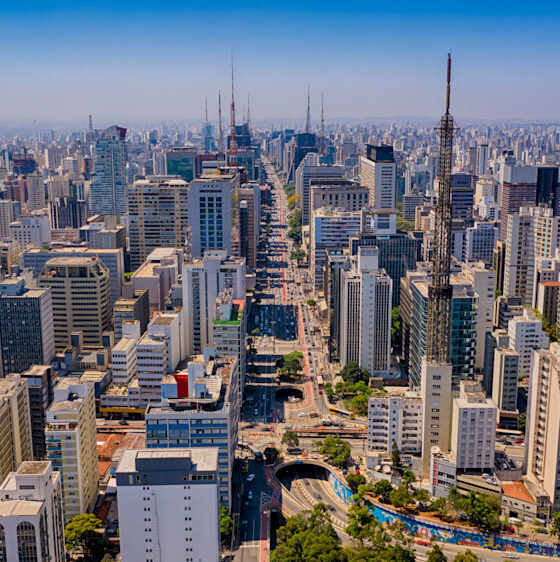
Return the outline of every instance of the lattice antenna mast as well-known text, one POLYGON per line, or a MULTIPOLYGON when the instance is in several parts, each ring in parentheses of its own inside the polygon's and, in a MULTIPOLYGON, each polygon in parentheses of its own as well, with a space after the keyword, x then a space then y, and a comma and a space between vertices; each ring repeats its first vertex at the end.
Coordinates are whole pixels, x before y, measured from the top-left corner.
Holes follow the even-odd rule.
POLYGON ((230 125, 231 130, 230 131, 229 161, 229 165, 237 165, 237 148, 236 135, 235 112, 234 84, 234 77, 233 54, 231 56, 231 103, 230 116, 231 120, 230 125))
POLYGON ((92 115, 89 115, 89 131, 93 131, 93 128, 92 115))
POLYGON ((432 271, 432 277, 429 288, 427 339, 427 361, 434 363, 449 363, 450 357, 450 334, 452 295, 452 288, 450 280, 452 234, 451 177, 453 153, 453 139, 457 129, 453 119, 449 112, 450 103, 451 56, 448 53, 447 67, 446 110, 436 130, 440 138, 439 189, 435 214, 435 228, 433 244, 432 271))
POLYGON ((222 121, 221 98, 221 91, 219 91, 218 100, 218 150, 220 154, 224 154, 224 139, 222 121))
POLYGON ((248 92, 247 101, 247 119, 246 121, 248 129, 250 130, 251 115, 250 108, 250 95, 248 92))
POLYGON ((307 101, 307 112, 306 121, 305 132, 310 134, 311 130, 311 125, 310 104, 310 93, 309 86, 308 84, 307 101))
POLYGON ((321 113, 320 136, 320 149, 322 154, 325 154, 326 148, 325 136, 324 119, 324 98, 322 93, 321 96, 321 113))

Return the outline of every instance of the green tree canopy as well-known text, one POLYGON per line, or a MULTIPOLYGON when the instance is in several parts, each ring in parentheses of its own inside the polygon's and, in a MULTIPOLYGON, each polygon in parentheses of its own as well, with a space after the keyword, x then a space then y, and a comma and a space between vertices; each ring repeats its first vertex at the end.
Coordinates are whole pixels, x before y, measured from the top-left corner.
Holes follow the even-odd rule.
POLYGON ((549 531, 551 535, 558 537, 560 540, 560 511, 557 511, 552 514, 552 518, 549 531))
POLYGON ((369 382, 370 375, 367 369, 361 369, 357 362, 348 362, 343 368, 340 372, 340 375, 344 381, 354 384, 360 381, 367 383, 369 382))
POLYGON ((290 430, 286 431, 282 437, 281 442, 282 444, 287 446, 288 447, 297 447, 299 444, 299 439, 297 435, 294 431, 290 430))
POLYGON ((351 491, 355 493, 357 492, 360 485, 366 485, 366 478, 361 474, 354 473, 350 473, 346 476, 346 480, 351 491))
POLYGON ((228 512, 227 508, 223 504, 220 507, 220 531, 221 539, 222 543, 226 543, 230 538, 233 528, 233 521, 231 517, 228 512))
POLYGON ((327 436, 321 443, 319 451, 322 454, 328 457, 330 462, 337 467, 343 467, 351 458, 350 454, 351 450, 349 444, 345 441, 338 437, 331 436, 327 436))
POLYGON ((314 299, 308 299, 306 302, 309 307, 315 307, 317 303, 314 299))
POLYGON ((391 458, 392 466, 396 468, 398 468, 402 467, 400 452, 397 445, 396 441, 393 441, 391 453, 391 458))
POLYGON ((471 550, 467 549, 464 553, 459 553, 453 558, 453 562, 478 562, 478 558, 471 550))
POLYGON ((291 251, 290 255, 290 259, 291 259, 298 262, 298 263, 302 261, 306 258, 307 253, 303 250, 298 248, 291 251))
POLYGON ((412 503, 412 499, 409 493, 407 486, 403 484, 398 487, 391 492, 390 495, 391 504, 396 507, 405 507, 411 503, 412 503))
POLYGON ((434 544, 433 548, 429 551, 427 561, 430 562, 447 562, 447 558, 438 544, 434 544))
POLYGON ((280 373, 289 377, 293 378, 297 378, 302 371, 303 354, 298 351, 294 351, 287 354, 282 358, 280 362, 277 361, 278 369, 280 373))
POLYGON ((107 543, 103 536, 95 530, 102 527, 102 521, 93 515, 84 513, 76 516, 65 526, 65 536, 66 548, 71 551, 81 549, 88 556, 95 559, 99 559, 105 554, 107 543))
POLYGON ((378 496, 388 498, 393 489, 393 487, 389 481, 385 479, 383 479, 376 482, 373 488, 373 493, 378 496))

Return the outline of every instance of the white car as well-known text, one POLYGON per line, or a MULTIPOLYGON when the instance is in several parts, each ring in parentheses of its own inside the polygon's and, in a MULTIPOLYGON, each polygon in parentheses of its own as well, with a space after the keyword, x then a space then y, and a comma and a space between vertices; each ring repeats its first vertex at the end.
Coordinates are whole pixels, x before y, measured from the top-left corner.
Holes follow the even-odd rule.
POLYGON ((247 496, 249 500, 252 500, 253 496, 253 492, 251 491, 249 491, 247 496))
POLYGON ((247 482, 252 482, 254 480, 255 476, 255 474, 249 474, 247 477, 247 482))

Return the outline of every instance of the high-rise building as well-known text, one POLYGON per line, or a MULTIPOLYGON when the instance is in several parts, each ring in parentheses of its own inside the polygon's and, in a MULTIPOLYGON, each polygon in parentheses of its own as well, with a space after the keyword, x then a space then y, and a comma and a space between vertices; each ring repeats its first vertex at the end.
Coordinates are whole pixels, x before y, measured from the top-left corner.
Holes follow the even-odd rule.
POLYGON ((130 260, 131 268, 136 269, 141 265, 151 251, 159 247, 169 247, 184 248, 187 237, 187 205, 188 183, 182 179, 165 176, 150 176, 146 179, 137 180, 128 189, 130 260))
POLYGON ((492 399, 487 398, 478 382, 470 381, 461 381, 459 397, 453 398, 451 440, 451 451, 455 459, 457 467, 457 473, 466 472, 488 472, 494 469, 495 444, 497 417, 497 408, 492 399))
POLYGON ((240 410, 238 362, 235 357, 217 355, 215 348, 206 347, 203 355, 196 356, 189 361, 186 370, 177 374, 165 393, 168 399, 160 404, 148 405, 145 416, 146 422, 146 444, 148 448, 170 448, 175 447, 218 448, 219 494, 221 503, 227 506, 231 505, 232 495, 232 471, 238 439, 238 430, 240 410), (186 377, 188 381, 181 382, 186 377))
POLYGON ((465 234, 465 259, 481 261, 490 264, 492 263, 493 251, 499 236, 499 229, 491 223, 483 222, 475 222, 474 226, 467 228, 465 234))
POLYGON ((142 560, 157 560, 162 562, 218 560, 220 551, 219 505, 218 490, 218 448, 175 448, 167 450, 146 449, 125 451, 116 472, 121 557, 124 562, 138 562, 142 560))
POLYGON ((51 229, 49 216, 46 211, 40 210, 31 212, 25 215, 21 215, 18 220, 13 221, 9 226, 9 236, 18 242, 22 250, 31 247, 40 248, 51 243, 51 229))
POLYGON ((84 225, 87 221, 88 215, 88 205, 87 201, 78 199, 71 197, 61 197, 49 201, 49 212, 52 230, 69 228, 74 229, 78 229, 84 225))
POLYGON ((11 472, 0 486, 0 523, 2 531, 2 539, 0 551, 4 560, 9 561, 15 560, 62 562, 66 561, 62 507, 61 477, 59 472, 53 471, 51 463, 46 461, 26 461, 21 464, 15 472, 11 472))
POLYGON ((92 507, 98 491, 98 467, 95 410, 95 398, 94 385, 87 381, 73 377, 62 377, 55 387, 53 401, 47 411, 47 426, 45 433, 48 460, 52 462, 53 469, 61 473, 64 519, 66 523, 77 515, 89 511, 92 507))
POLYGON ((114 332, 115 342, 119 341, 123 333, 123 322, 138 321, 140 328, 140 334, 145 333, 149 320, 149 298, 147 289, 135 289, 133 283, 128 282, 123 284, 122 289, 122 295, 114 304, 113 308, 114 332))
POLYGON ((548 324, 551 326, 557 324, 558 310, 558 297, 560 289, 560 281, 543 281, 538 283, 537 287, 536 306, 535 305, 536 310, 540 312, 548 324))
POLYGON ((49 364, 55 353, 55 340, 51 291, 47 289, 25 289, 24 278, 9 278, 0 283, 0 345, 2 360, 2 371, 5 375, 9 373, 20 373, 27 369, 34 364, 49 364))
POLYGON ((521 207, 534 206, 536 201, 537 179, 538 170, 536 167, 524 166, 517 166, 505 164, 501 173, 501 196, 500 227, 500 240, 506 240, 509 216, 518 213, 521 207))
POLYGON ((173 176, 179 176, 186 182, 191 182, 196 176, 196 159, 197 153, 196 149, 187 147, 173 147, 165 153, 166 169, 166 174, 173 176))
POLYGON ((351 269, 343 273, 343 278, 341 303, 342 307, 340 333, 340 358, 342 363, 355 362, 374 376, 381 376, 388 373, 390 364, 391 316, 391 299, 392 281, 385 272, 378 267, 378 250, 373 247, 367 248, 361 247, 351 269))
POLYGON ((111 326, 111 294, 109 270, 96 256, 90 258, 80 257, 72 258, 68 257, 56 258, 47 261, 39 278, 39 287, 51 289, 54 321, 55 343, 56 350, 62 350, 70 344, 70 333, 77 331, 83 331, 84 345, 93 346, 101 346, 103 332, 109 331, 111 326))
POLYGON ((14 201, 8 199, 0 200, 0 238, 4 238, 10 236, 10 224, 16 220, 16 212, 15 205, 14 201))
POLYGON ((533 351, 535 350, 548 348, 549 342, 549 336, 543 331, 542 322, 534 314, 531 309, 523 309, 523 315, 514 317, 509 321, 508 328, 508 333, 510 344, 510 348, 515 350, 519 355, 519 375, 526 377, 530 376, 533 351))
POLYGON ((123 216, 127 209, 126 195, 127 177, 127 158, 126 129, 115 125, 105 130, 100 131, 95 145, 94 162, 94 172, 92 176, 90 192, 91 209, 93 213, 104 215, 123 216))
POLYGON ((552 209, 540 207, 522 207, 517 214, 509 214, 508 221, 504 275, 504 295, 509 296, 517 296, 521 297, 523 305, 529 307, 534 306, 536 291, 536 278, 535 259, 553 257, 560 244, 560 218, 554 217, 552 209))
POLYGON ((494 361, 492 397, 500 412, 515 412, 517 408, 518 376, 519 376, 519 362, 520 356, 515 350, 507 348, 497 348, 494 352, 494 361))
POLYGON ((475 172, 477 176, 481 176, 486 174, 488 170, 489 148, 488 143, 482 143, 477 146, 476 164, 476 168, 475 172))
POLYGON ((397 192, 396 185, 396 164, 393 154, 393 148, 389 146, 378 146, 366 145, 365 154, 361 156, 359 161, 360 167, 360 184, 369 189, 369 206, 375 210, 388 209, 395 209, 397 192))
POLYGON ((309 153, 303 159, 297 168, 295 175, 295 184, 296 188, 295 193, 299 196, 302 212, 302 225, 308 225, 311 219, 311 190, 310 183, 311 179, 344 178, 344 168, 341 166, 331 166, 321 165, 319 156, 315 153, 309 153))
POLYGON ((261 218, 260 205, 260 190, 257 183, 250 183, 242 186, 239 192, 240 204, 240 243, 241 247, 240 256, 246 257, 247 268, 252 270, 256 268, 257 264, 257 258, 260 235, 260 222, 261 218))
POLYGON ((42 174, 36 171, 26 177, 28 193, 28 199, 26 203, 27 210, 36 210, 46 208, 46 199, 45 182, 42 174))
POLYGON ((216 301, 219 295, 224 289, 231 287, 233 291, 232 299, 244 299, 245 293, 245 258, 229 258, 226 250, 221 251, 206 251, 203 258, 190 261, 184 263, 182 276, 184 325, 189 327, 186 331, 186 354, 190 355, 201 352, 205 346, 212 343, 212 327, 214 320, 216 301))
POLYGON ((26 371, 21 374, 21 378, 27 381, 31 416, 31 426, 33 453, 34 460, 43 460, 46 455, 45 428, 46 428, 46 412, 54 398, 54 387, 56 383, 56 375, 54 369, 51 365, 33 365, 26 371))
POLYGON ((239 255, 240 249, 239 214, 239 199, 240 177, 239 173, 225 173, 217 175, 205 175, 192 181, 189 188, 188 197, 188 214, 190 231, 191 253, 192 257, 201 257, 206 249, 215 250, 225 249, 228 255, 239 255))
POLYGON ((18 264, 21 253, 20 245, 15 241, 8 238, 0 242, 0 269, 4 275, 8 274, 11 270, 12 267, 18 264))
POLYGON ((28 390, 26 380, 17 375, 13 374, 0 379, 0 433, 1 437, 0 442, 0 481, 4 481, 9 472, 15 471, 23 461, 32 460, 33 449, 32 444, 30 410, 28 390))

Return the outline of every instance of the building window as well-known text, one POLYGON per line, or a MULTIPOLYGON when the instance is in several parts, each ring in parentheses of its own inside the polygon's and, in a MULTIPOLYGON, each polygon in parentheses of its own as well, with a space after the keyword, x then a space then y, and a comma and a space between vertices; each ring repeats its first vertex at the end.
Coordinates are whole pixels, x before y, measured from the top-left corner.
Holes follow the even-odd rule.
POLYGON ((5 537, 5 532, 4 528, 2 524, 0 524, 0 562, 7 562, 6 542, 5 537))
POLYGON ((38 557, 36 541, 35 529, 34 525, 27 521, 24 521, 18 524, 17 529, 18 554, 20 562, 38 562, 38 557))

